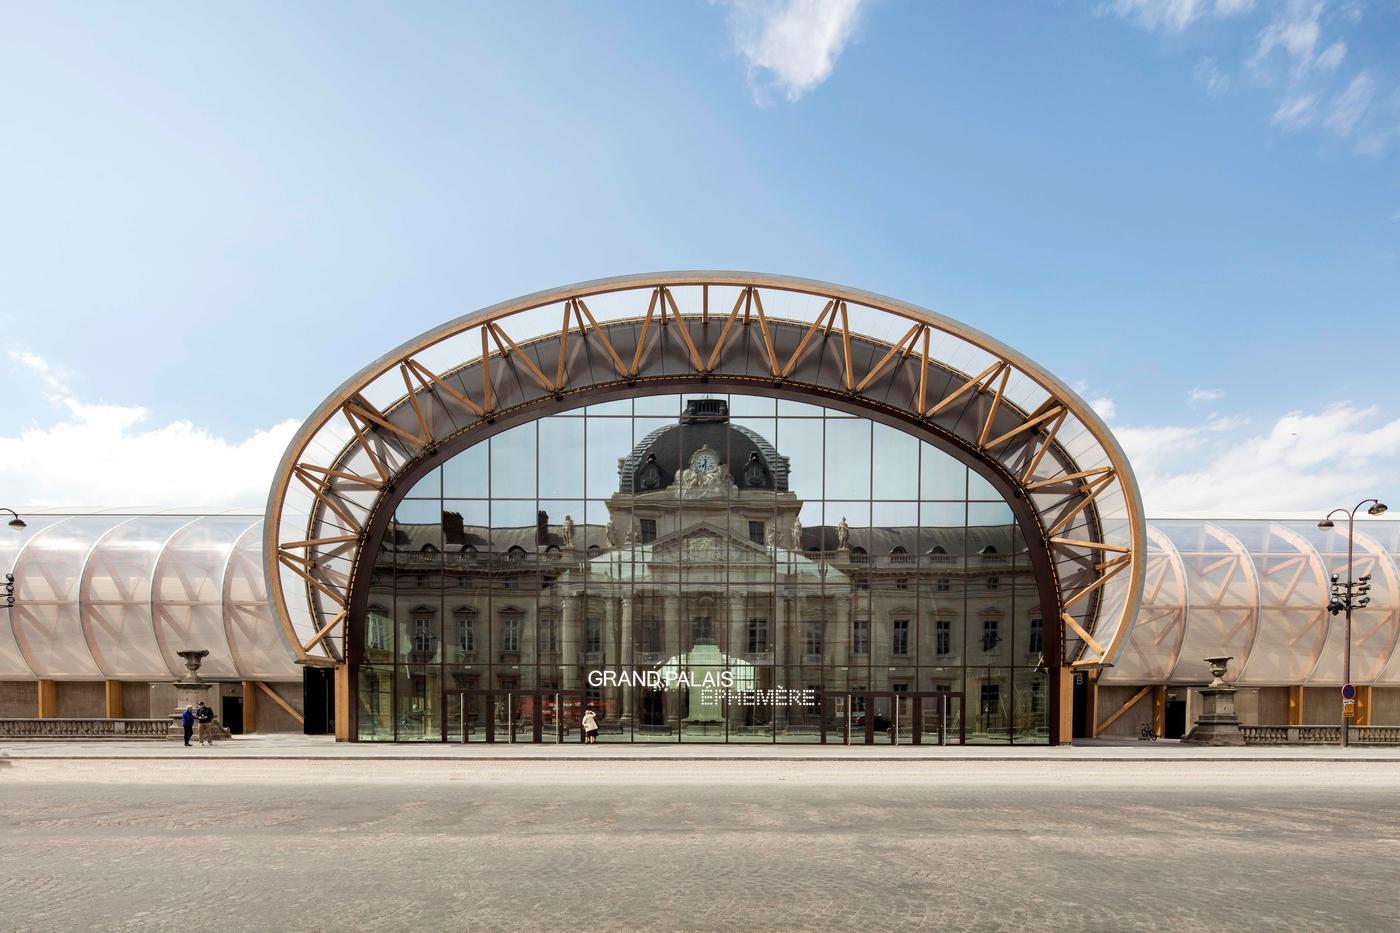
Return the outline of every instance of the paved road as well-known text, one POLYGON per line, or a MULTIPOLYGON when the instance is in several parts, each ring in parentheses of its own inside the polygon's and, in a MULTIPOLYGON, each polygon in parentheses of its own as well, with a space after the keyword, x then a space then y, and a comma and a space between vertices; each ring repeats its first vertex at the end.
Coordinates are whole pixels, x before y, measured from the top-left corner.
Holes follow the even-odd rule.
POLYGON ((0 769, 0 927, 24 929, 217 930, 271 929, 794 930, 802 929, 1393 930, 1400 926, 1400 767, 1393 763, 1134 762, 569 762, 19 761, 0 769))

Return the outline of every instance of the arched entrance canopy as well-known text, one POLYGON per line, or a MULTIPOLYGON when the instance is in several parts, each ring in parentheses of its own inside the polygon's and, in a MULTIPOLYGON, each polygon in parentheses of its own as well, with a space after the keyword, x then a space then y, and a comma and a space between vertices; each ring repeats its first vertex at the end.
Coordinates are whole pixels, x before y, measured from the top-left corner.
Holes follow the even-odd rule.
POLYGON ((1098 667, 1113 662, 1140 602, 1146 549, 1143 510, 1130 466, 1105 424, 1068 386, 1023 355, 966 325, 907 303, 828 283, 773 275, 727 272, 676 272, 615 277, 549 290, 495 305, 419 335, 363 369, 323 401, 294 437, 281 462, 269 496, 265 525, 265 567, 270 602, 299 661, 331 664, 344 658, 344 633, 364 549, 411 481, 455 453, 512 424, 603 399, 666 391, 749 392, 801 399, 860 412, 923 436, 978 466, 1032 512, 1050 567, 1065 637, 1063 660, 1075 667, 1098 667))

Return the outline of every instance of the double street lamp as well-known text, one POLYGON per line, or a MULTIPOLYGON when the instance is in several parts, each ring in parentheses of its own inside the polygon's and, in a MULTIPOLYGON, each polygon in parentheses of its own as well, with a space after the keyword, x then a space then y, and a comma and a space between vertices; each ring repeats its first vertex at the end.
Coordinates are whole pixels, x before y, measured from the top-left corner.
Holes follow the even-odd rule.
MULTIPOLYGON (((14 605, 14 577, 12 572, 5 572, 4 581, 0 586, 0 608, 8 608, 14 605)), ((13 509, 0 507, 0 512, 7 512, 13 516, 7 524, 15 530, 25 529, 26 524, 13 509)))
MULTIPOLYGON (((1343 666, 1343 683, 1350 686, 1351 675, 1352 612, 1356 608, 1365 608, 1370 602, 1370 589, 1371 575, 1367 574, 1353 581, 1354 523, 1357 511, 1368 504, 1367 513, 1372 516, 1377 516, 1387 511, 1387 506, 1375 498, 1363 500, 1349 511, 1341 508, 1335 509, 1317 524, 1319 528, 1330 529, 1335 527, 1332 517, 1339 513, 1347 515, 1347 551, 1346 582, 1340 582, 1338 573, 1331 574, 1331 589, 1328 610, 1334 616, 1341 612, 1345 612, 1345 632, 1343 666)), ((1349 747, 1350 722, 1345 701, 1342 707, 1340 741, 1342 747, 1349 747)))

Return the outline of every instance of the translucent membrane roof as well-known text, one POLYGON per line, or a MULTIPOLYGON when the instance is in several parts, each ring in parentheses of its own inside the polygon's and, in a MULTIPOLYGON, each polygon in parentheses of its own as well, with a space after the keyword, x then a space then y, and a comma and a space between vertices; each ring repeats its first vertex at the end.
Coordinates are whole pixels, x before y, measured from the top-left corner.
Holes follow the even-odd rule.
MULTIPOLYGON (((1331 574, 1347 579, 1347 523, 1323 531, 1314 520, 1227 519, 1157 519, 1149 523, 1144 600, 1114 667, 1104 672, 1104 683, 1199 683, 1210 679, 1204 657, 1233 656, 1230 669, 1238 685, 1253 686, 1342 683, 1346 619, 1327 611, 1331 574)), ((1356 522, 1352 578, 1370 575, 1372 602, 1353 613, 1351 677, 1358 684, 1400 684, 1400 521, 1370 520, 1356 522)))
POLYGON ((1104 422, 1065 383, 1016 350, 958 321, 898 300, 828 283, 756 273, 682 272, 622 276, 535 293, 459 318, 406 342, 351 377, 317 408, 289 444, 270 493, 264 524, 266 575, 272 605, 295 652, 309 664, 345 658, 345 624, 366 592, 363 554, 381 535, 395 503, 413 483, 451 455, 524 420, 617 398, 705 389, 802 399, 879 420, 936 442, 997 481, 1016 508, 1029 510, 1033 544, 1066 635, 1064 664, 1097 667, 1116 658, 1141 593, 1146 542, 1142 507, 1131 469, 1104 422))
MULTIPOLYGON (((199 647, 211 651, 200 673, 212 678, 298 680, 301 672, 265 597, 261 520, 252 515, 132 514, 102 512, 79 515, 25 510, 25 530, 0 529, 0 563, 15 568, 16 603, 0 626, 0 680, 81 679, 160 680, 184 675, 176 650, 199 647)), ((1231 671, 1241 686, 1341 684, 1345 620, 1326 611, 1330 574, 1346 579, 1346 525, 1323 531, 1310 519, 1158 519, 1147 524, 1146 592, 1115 664, 1103 673, 1103 683, 1202 683, 1211 679, 1203 657, 1232 655, 1231 671)), ((1353 615, 1352 678, 1360 684, 1400 685, 1400 521, 1369 520, 1356 525, 1353 577, 1370 574, 1372 603, 1353 615)))
POLYGON ((16 602, 0 625, 0 679, 94 680, 99 679, 162 680, 185 675, 177 650, 208 649, 200 674, 208 678, 300 680, 300 672, 268 606, 261 564, 261 518, 253 514, 195 515, 175 512, 143 515, 96 510, 81 515, 42 511, 24 511, 26 529, 0 529, 0 564, 14 569, 16 602))

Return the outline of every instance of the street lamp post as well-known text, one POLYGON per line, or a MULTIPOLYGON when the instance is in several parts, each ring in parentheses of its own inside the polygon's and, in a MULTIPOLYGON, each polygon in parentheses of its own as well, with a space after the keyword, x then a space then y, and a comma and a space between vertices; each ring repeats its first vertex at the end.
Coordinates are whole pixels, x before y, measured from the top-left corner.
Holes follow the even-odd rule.
MULTIPOLYGON (((1328 609, 1333 616, 1345 612, 1345 636, 1343 666, 1343 684, 1351 684, 1352 613, 1354 608, 1365 608, 1370 602, 1370 573, 1357 580, 1353 580, 1354 522, 1357 511, 1369 503, 1368 515, 1377 516, 1387 511, 1387 506, 1377 499, 1371 498, 1362 501, 1349 511, 1341 508, 1335 509, 1317 524, 1320 529, 1334 528, 1333 515, 1340 513, 1348 515, 1346 583, 1339 582, 1338 574, 1331 574, 1331 590, 1328 609)), ((1349 747, 1350 725, 1344 701, 1341 714, 1340 747, 1349 747)))
MULTIPOLYGON (((6 572, 4 576, 4 583, 0 585, 0 608, 11 608, 14 604, 14 577, 12 572, 6 572)), ((13 509, 0 507, 0 512, 7 512, 13 516, 8 523, 9 527, 18 530, 24 529, 26 524, 13 509)))

